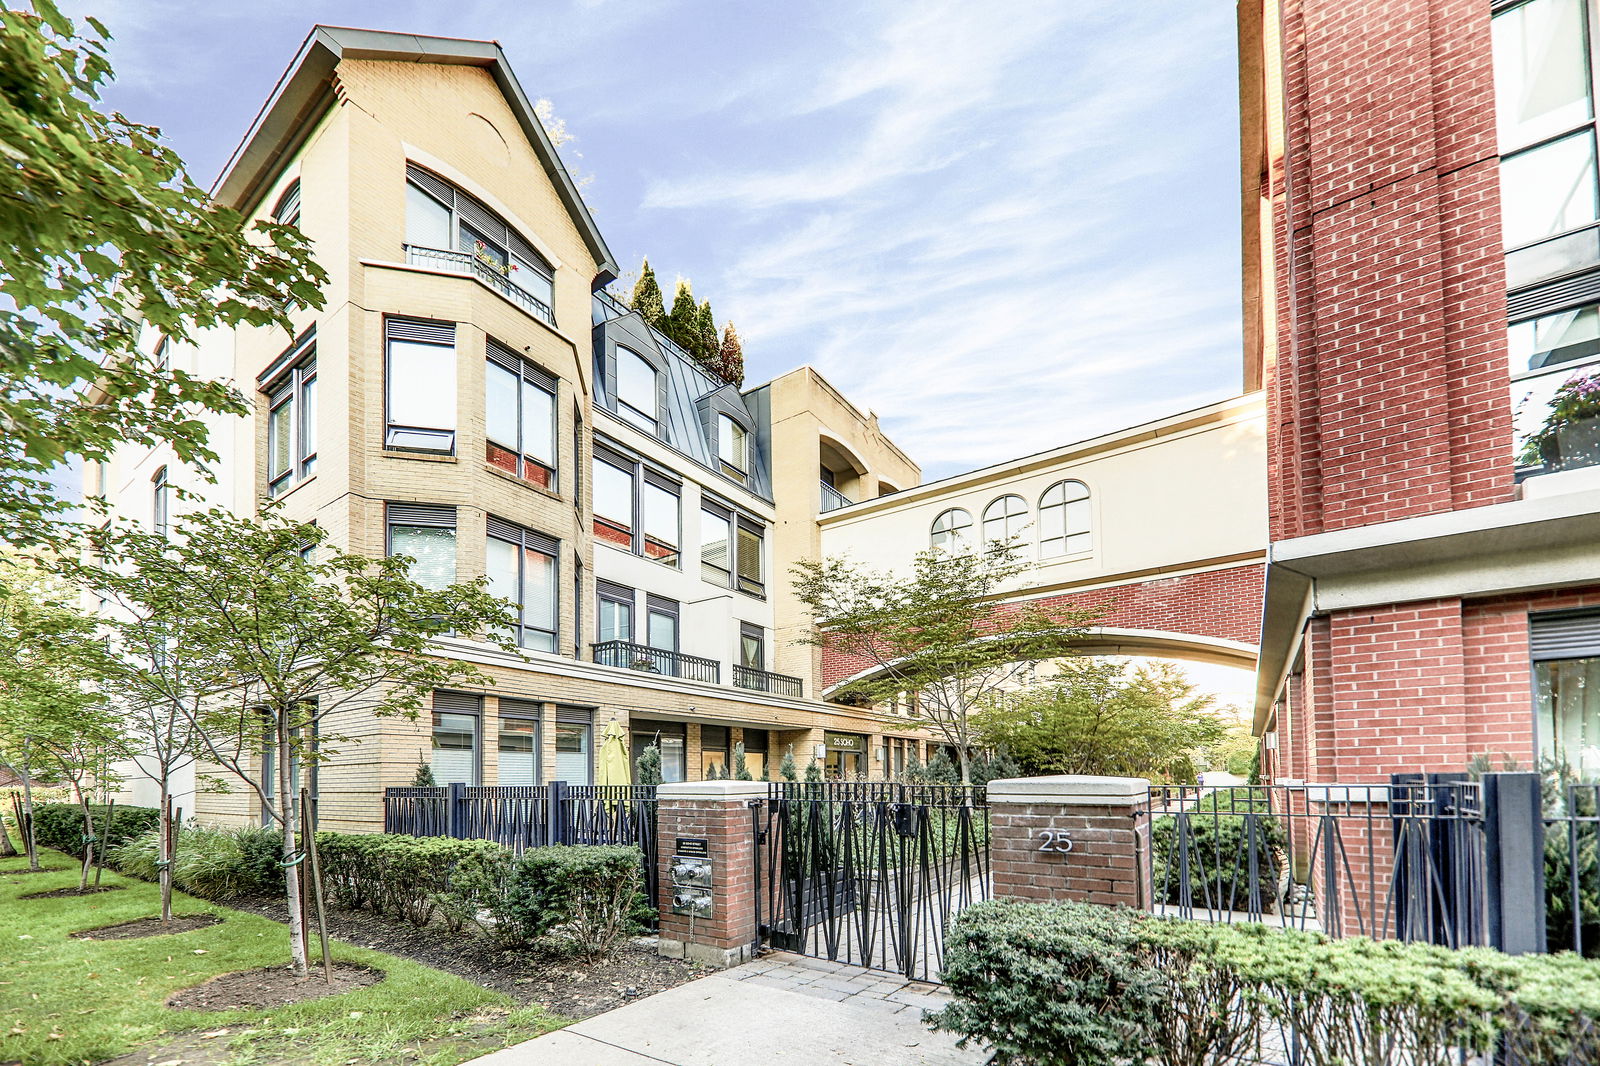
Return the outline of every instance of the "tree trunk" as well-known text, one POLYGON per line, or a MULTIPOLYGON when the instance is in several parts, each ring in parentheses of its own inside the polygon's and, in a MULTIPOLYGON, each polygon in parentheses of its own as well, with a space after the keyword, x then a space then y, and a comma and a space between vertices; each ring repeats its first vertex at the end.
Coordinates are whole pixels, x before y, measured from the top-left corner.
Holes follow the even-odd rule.
POLYGON ((0 857, 14 857, 20 854, 9 834, 5 821, 4 811, 0 808, 0 857))
POLYGON ((971 763, 970 750, 966 743, 956 745, 960 778, 960 785, 969 787, 971 783, 970 770, 971 763))
POLYGON ((23 785, 23 819, 19 829, 28 858, 30 871, 36 872, 41 870, 34 830, 35 820, 31 776, 28 760, 24 757, 20 769, 23 785))
POLYGON ((288 720, 281 712, 276 718, 277 727, 275 736, 277 790, 275 806, 282 825, 288 921, 290 936, 292 971, 298 979, 309 975, 305 946, 307 932, 305 915, 301 896, 300 867, 296 844, 296 805, 293 799, 290 765, 291 751, 288 720))
POLYGON ((94 855, 94 828, 89 804, 81 786, 75 783, 74 788, 83 818, 84 828, 83 856, 81 866, 79 892, 86 892, 89 885, 89 877, 94 855))
POLYGON ((158 850, 160 858, 158 866, 161 898, 161 920, 166 923, 172 920, 172 903, 173 875, 172 864, 175 859, 175 850, 173 843, 172 807, 168 781, 164 774, 160 784, 160 825, 158 850))

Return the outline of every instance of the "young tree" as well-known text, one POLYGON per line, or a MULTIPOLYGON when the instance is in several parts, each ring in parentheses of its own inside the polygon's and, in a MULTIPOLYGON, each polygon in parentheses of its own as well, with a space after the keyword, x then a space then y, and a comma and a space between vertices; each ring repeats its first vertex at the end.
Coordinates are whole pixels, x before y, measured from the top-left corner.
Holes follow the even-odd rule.
POLYGON ((723 379, 738 387, 742 387, 745 376, 744 361, 741 342, 733 323, 729 321, 724 328, 717 359, 718 372, 723 379))
POLYGON ((640 314, 647 323, 665 332, 666 313, 663 295, 654 272, 646 258, 642 266, 640 276, 633 290, 630 302, 632 309, 640 314))
POLYGON ((743 781, 751 781, 755 779, 748 769, 745 748, 743 742, 735 743, 733 765, 733 779, 743 781))
POLYGON ((118 442, 169 445, 186 464, 211 460, 200 412, 245 413, 247 404, 231 386, 174 370, 138 344, 141 320, 177 343, 213 326, 288 325, 290 304, 321 307, 323 274, 297 231, 280 225, 259 223, 248 234, 240 214, 216 202, 188 178, 181 159, 159 140, 159 130, 98 109, 100 89, 112 76, 102 25, 90 18, 85 35, 48 0, 34 0, 33 11, 0 8, 0 140, 6 159, 0 170, 0 426, 0 512, 6 516, 0 536, 16 542, 50 539, 51 523, 66 506, 50 484, 51 469, 75 456, 102 460, 118 442))
POLYGON ((839 694, 883 704, 907 691, 918 695, 914 720, 956 751, 960 783, 969 784, 974 738, 970 716, 1002 692, 1024 683, 1040 660, 1070 654, 1070 645, 1102 611, 1095 609, 996 604, 1005 588, 1030 568, 1014 543, 994 542, 977 551, 926 550, 915 555, 910 576, 876 572, 844 559, 805 561, 793 568, 796 593, 811 615, 815 627, 803 641, 835 651, 864 665, 868 676, 842 687, 839 694))
POLYGON ((91 789, 117 784, 119 779, 110 766, 126 752, 119 720, 98 691, 83 688, 70 715, 71 727, 49 731, 40 738, 41 746, 63 780, 69 784, 84 823, 79 892, 86 892, 98 842, 91 807, 91 789))
POLYGON ((661 784, 663 779, 660 748, 653 742, 643 748, 635 764, 637 785, 656 786, 661 784))
POLYGON ((436 654, 432 639, 446 634, 504 633, 512 622, 504 602, 488 594, 483 580, 435 589, 411 579, 409 557, 372 558, 336 550, 317 525, 291 522, 271 511, 254 520, 214 509, 181 517, 169 542, 142 536, 113 540, 99 552, 160 591, 149 598, 184 612, 183 631, 194 661, 211 663, 213 693, 196 717, 208 759, 253 790, 269 822, 281 831, 294 973, 306 974, 300 889, 298 787, 293 768, 329 761, 350 738, 335 731, 339 723, 371 716, 416 717, 430 690, 490 681, 474 665, 436 654), (251 765, 256 752, 270 752, 273 777, 264 781, 251 765))
POLYGON ((437 782, 430 764, 419 757, 419 763, 412 780, 412 787, 437 787, 437 782))
POLYGON ((718 336, 709 300, 705 300, 698 307, 695 329, 695 346, 691 350, 702 367, 711 374, 721 377, 718 365, 719 347, 718 336))
POLYGON ((1074 774, 1151 777, 1178 782, 1194 782, 1197 766, 1226 735, 1228 724, 1216 713, 1213 697, 1197 693, 1178 668, 1162 662, 1135 664, 1098 658, 1066 661, 1055 679, 994 703, 975 717, 976 733, 985 744, 1003 748, 1030 774, 1074 774))
POLYGON ((782 780, 789 782, 799 782, 799 774, 793 750, 791 746, 780 762, 779 775, 782 780))
POLYGON ((674 300, 663 332, 692 356, 695 352, 698 323, 698 308, 694 300, 690 284, 687 280, 680 279, 677 283, 674 300))

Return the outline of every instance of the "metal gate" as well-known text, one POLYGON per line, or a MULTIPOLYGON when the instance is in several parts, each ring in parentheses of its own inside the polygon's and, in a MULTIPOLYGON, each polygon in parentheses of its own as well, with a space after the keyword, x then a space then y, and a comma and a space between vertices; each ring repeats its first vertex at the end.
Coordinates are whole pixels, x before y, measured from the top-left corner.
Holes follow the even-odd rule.
POLYGON ((982 787, 857 783, 776 783, 764 801, 753 801, 759 935, 765 945, 834 961, 900 973, 911 979, 938 980, 946 930, 952 918, 970 903, 990 897, 989 814, 982 787))

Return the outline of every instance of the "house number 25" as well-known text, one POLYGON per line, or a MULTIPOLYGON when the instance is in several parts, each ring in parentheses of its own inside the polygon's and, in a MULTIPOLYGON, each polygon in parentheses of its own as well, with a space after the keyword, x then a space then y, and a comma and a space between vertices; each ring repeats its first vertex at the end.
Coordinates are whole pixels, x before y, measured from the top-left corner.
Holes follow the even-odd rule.
POLYGON ((1038 851, 1045 852, 1070 853, 1073 849, 1073 842, 1067 831, 1055 829, 1044 829, 1036 832, 1040 840, 1038 851))

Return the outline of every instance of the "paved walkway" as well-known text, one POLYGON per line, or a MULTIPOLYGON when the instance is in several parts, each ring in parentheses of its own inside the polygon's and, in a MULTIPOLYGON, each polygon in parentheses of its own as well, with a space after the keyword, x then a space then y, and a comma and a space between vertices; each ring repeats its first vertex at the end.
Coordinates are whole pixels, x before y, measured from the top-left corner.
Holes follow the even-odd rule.
POLYGON ((937 1009, 948 1000, 935 985, 787 953, 773 953, 746 965, 708 976, 473 1061, 468 1066, 719 1066, 740 1062, 783 1063, 823 1066, 976 1066, 988 1058, 979 1048, 957 1049, 953 1035, 932 1032, 921 1022, 923 1009, 937 1009))

